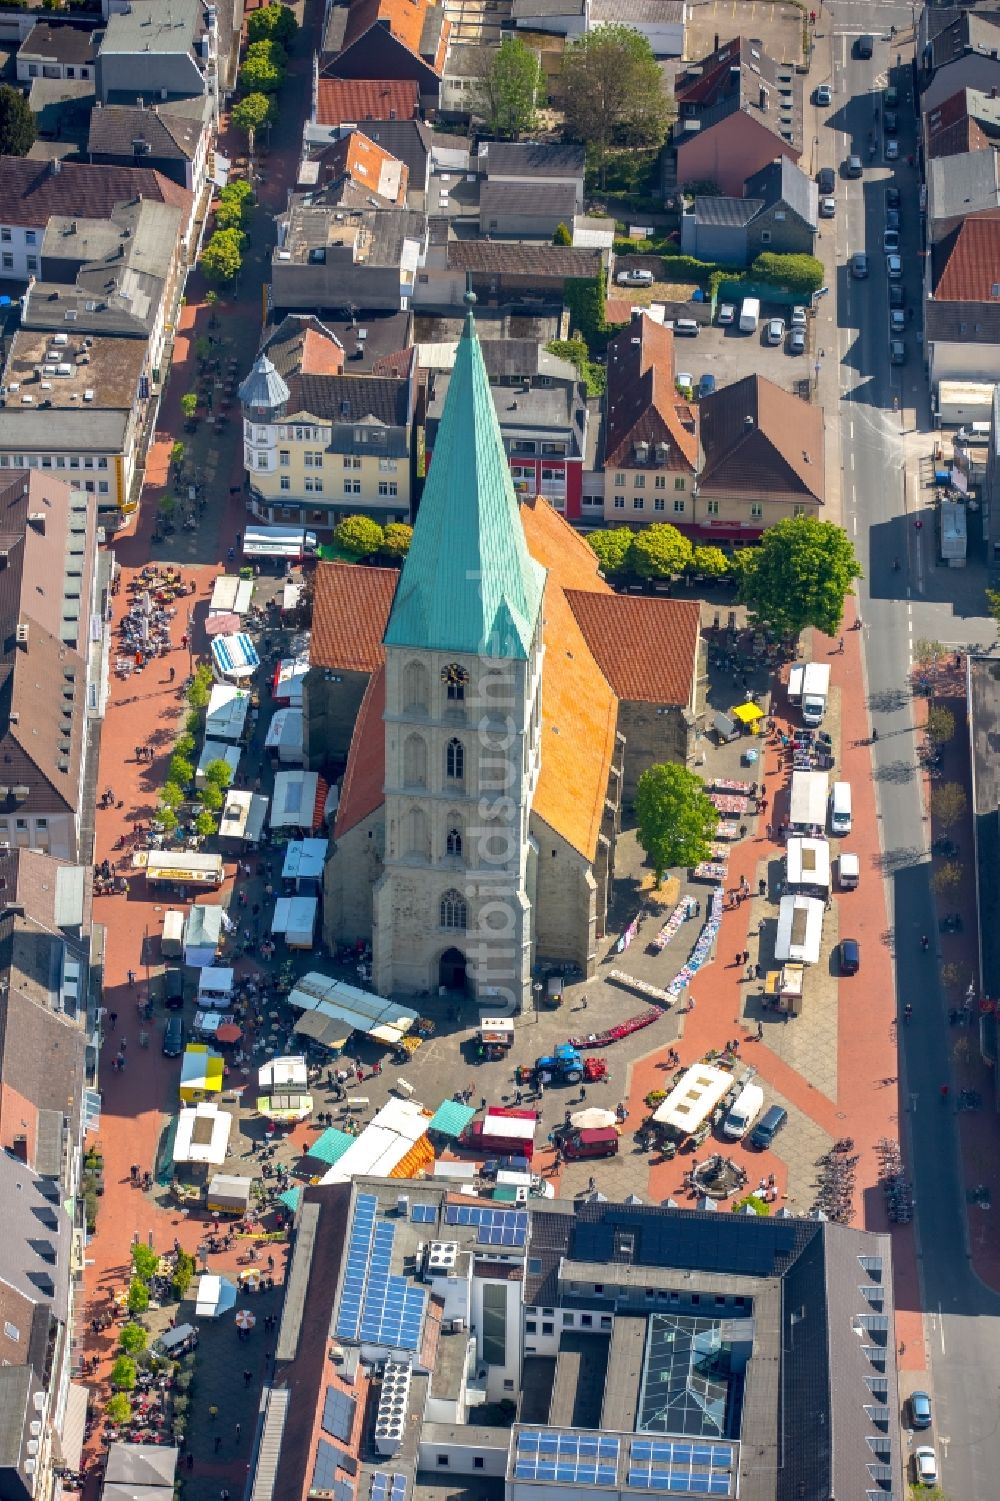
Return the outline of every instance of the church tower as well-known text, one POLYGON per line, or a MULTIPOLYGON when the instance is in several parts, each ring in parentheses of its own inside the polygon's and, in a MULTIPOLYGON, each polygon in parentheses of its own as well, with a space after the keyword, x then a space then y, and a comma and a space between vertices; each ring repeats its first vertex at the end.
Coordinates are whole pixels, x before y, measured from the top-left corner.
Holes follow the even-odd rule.
POLYGON ((373 980, 380 994, 465 988, 485 1008, 503 1014, 530 1004, 532 931, 529 867, 529 818, 540 765, 544 571, 529 555, 472 312, 475 296, 466 293, 468 309, 421 504, 384 639, 386 663, 385 755, 385 861, 374 895, 373 980))

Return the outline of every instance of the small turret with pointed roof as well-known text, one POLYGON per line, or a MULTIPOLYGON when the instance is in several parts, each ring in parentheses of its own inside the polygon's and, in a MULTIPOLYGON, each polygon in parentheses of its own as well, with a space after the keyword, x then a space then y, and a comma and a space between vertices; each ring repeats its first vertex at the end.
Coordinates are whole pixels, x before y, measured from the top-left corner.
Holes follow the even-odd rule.
POLYGON ((535 636, 546 574, 529 554, 475 324, 475 293, 466 289, 466 315, 428 475, 385 637, 385 646, 472 653, 499 658, 527 659, 535 636))
POLYGON ((255 362, 249 374, 238 388, 238 395, 244 407, 253 411, 266 412, 279 410, 289 399, 289 388, 266 354, 260 354, 255 362))

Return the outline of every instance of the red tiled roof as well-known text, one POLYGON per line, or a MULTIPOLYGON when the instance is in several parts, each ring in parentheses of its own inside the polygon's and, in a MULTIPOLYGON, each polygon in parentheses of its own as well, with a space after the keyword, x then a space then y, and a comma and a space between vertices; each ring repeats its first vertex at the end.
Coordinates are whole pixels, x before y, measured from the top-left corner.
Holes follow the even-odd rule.
POLYGON ((139 196, 155 202, 168 203, 190 213, 192 198, 188 191, 152 169, 66 162, 59 164, 9 156, 0 156, 0 195, 5 221, 14 225, 44 227, 53 215, 108 219, 115 206, 135 200, 139 196))
POLYGON ((352 738, 347 765, 341 788, 334 832, 335 837, 341 837, 382 805, 384 799, 385 741, 383 718, 385 707, 385 669, 382 665, 370 680, 360 707, 352 738))
POLYGON ((566 596, 592 654, 620 700, 687 707, 691 701, 695 675, 701 606, 695 601, 600 593, 568 589, 566 596))
POLYGON ((320 78, 318 86, 317 109, 317 123, 330 126, 374 120, 379 121, 414 119, 419 118, 419 89, 415 80, 361 80, 320 78))
POLYGON ((961 88, 926 116, 926 131, 929 158, 940 158, 987 148, 991 141, 974 116, 969 113, 969 101, 971 90, 961 88))
POLYGON ((957 230, 934 293, 935 299, 942 301, 997 302, 1000 291, 1000 218, 975 217, 964 220, 957 230))
POLYGON ((321 561, 316 567, 309 665, 334 670, 375 673, 385 661, 382 643, 399 576, 396 570, 321 561))
POLYGON ((607 468, 632 462, 632 446, 637 442, 667 442, 670 449, 667 467, 693 470, 698 456, 697 412, 676 391, 673 332, 642 313, 609 341, 607 352, 607 431, 604 462, 607 468))
POLYGON ((344 51, 376 24, 386 24, 392 35, 418 57, 424 24, 430 5, 429 0, 354 0, 350 7, 344 37, 344 51))
POLYGON ((717 492, 793 500, 812 499, 822 504, 825 498, 824 416, 822 408, 805 401, 758 375, 751 375, 721 389, 701 402, 701 436, 705 462, 700 476, 701 495, 717 492))
POLYGON ((317 329, 307 328, 303 336, 301 358, 301 373, 307 375, 333 375, 341 373, 344 363, 344 354, 342 346, 320 333, 317 329))
POLYGON ((372 192, 382 192, 382 174, 385 167, 394 164, 401 166, 399 192, 395 201, 404 205, 408 178, 408 169, 386 150, 371 140, 360 130, 351 132, 325 150, 323 160, 328 180, 333 181, 346 177, 372 192))

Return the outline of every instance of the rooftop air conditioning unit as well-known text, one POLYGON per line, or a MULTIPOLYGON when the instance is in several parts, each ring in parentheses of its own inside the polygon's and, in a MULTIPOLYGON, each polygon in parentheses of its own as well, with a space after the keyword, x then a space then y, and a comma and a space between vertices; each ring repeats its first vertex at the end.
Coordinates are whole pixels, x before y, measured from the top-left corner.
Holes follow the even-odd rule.
POLYGON ((452 1270, 456 1265, 458 1246, 456 1242, 432 1242, 429 1247, 426 1264, 427 1271, 431 1273, 452 1270))
POLYGON ((68 336, 63 333, 53 335, 52 344, 56 347, 65 347, 68 343, 68 336))

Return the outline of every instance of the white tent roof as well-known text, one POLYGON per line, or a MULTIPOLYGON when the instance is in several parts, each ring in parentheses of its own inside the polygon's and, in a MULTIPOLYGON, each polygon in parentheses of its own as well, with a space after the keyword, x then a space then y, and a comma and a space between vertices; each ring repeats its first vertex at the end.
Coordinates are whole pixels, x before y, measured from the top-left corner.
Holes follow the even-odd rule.
POLYGON ((289 1086, 306 1088, 308 1083, 307 1064, 303 1055, 289 1055, 272 1059, 260 1068, 258 1074, 259 1088, 263 1091, 278 1090, 289 1086))
POLYGON ((214 761, 224 761, 234 776, 238 768, 241 755, 241 746, 222 740, 206 739, 197 763, 196 780, 202 780, 207 766, 214 761))
POLYGON ((253 591, 253 580, 231 575, 223 575, 216 579, 209 607, 209 614, 233 613, 239 615, 246 613, 250 608, 253 591))
POLYGON ((298 769, 278 772, 275 777, 271 811, 271 829, 287 827, 312 829, 319 780, 318 773, 298 769))
POLYGON ((282 880, 309 879, 319 879, 323 873, 328 848, 327 841, 322 839, 291 840, 287 845, 282 871, 282 880))
POLYGON ((342 1021, 346 1032, 360 1031, 380 1041, 393 1045, 411 1028, 418 1014, 381 997, 316 972, 309 972, 300 978, 287 997, 288 1003, 299 1011, 313 1011, 332 1019, 342 1021))
POLYGON ((237 740, 242 733, 250 704, 250 694, 229 684, 218 684, 212 689, 206 715, 206 737, 237 740))
POLYGON ((218 1274, 204 1273, 199 1280, 196 1296, 196 1316, 214 1318, 234 1307, 237 1299, 237 1289, 233 1283, 218 1274))
POLYGON ((829 844, 825 839, 792 837, 787 840, 786 853, 787 883, 789 887, 810 886, 828 890, 831 883, 831 861, 829 844))
POLYGON ((226 1160, 233 1117, 213 1100, 180 1109, 172 1154, 175 1163, 191 1163, 221 1166, 226 1160))
POLYGON ((823 899, 798 895, 788 895, 781 898, 774 950, 774 957, 780 964, 788 961, 805 964, 817 964, 820 958, 825 905, 823 899))
POLYGON ((311 939, 315 931, 318 908, 318 898, 314 896, 293 896, 276 898, 270 931, 274 935, 285 936, 289 942, 307 935, 311 939))
POLYGON ((303 696, 304 681, 309 669, 308 657, 282 659, 274 679, 273 690, 275 699, 287 702, 292 708, 301 708, 303 696))
POLYGON ((227 794, 220 824, 219 835, 224 838, 238 838, 256 842, 262 835, 268 812, 269 799, 265 796, 247 791, 230 790, 227 794))
POLYGON ((268 728, 264 748, 276 750, 289 760, 294 755, 302 756, 304 741, 304 715, 301 707, 286 707, 275 710, 268 728))
POLYGON ((392 1098, 375 1116, 372 1121, 320 1181, 324 1184, 346 1182, 357 1176, 389 1176, 413 1145, 426 1133, 431 1117, 427 1111, 415 1101, 392 1098))
POLYGON ((184 942, 186 948, 215 948, 219 943, 223 929, 223 908, 219 905, 210 905, 194 904, 188 911, 185 927, 184 942))

